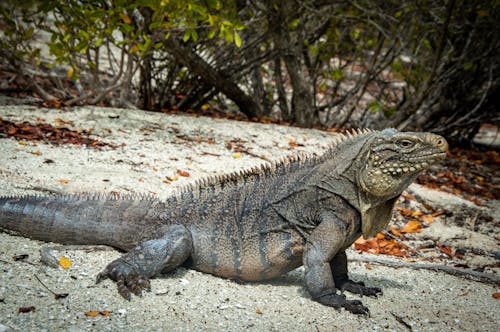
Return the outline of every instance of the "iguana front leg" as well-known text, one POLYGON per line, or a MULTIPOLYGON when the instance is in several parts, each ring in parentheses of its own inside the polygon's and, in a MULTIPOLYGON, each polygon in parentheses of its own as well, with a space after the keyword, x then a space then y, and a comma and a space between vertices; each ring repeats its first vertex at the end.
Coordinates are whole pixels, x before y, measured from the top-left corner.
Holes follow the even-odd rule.
POLYGON ((352 293, 369 296, 375 296, 382 293, 381 289, 377 287, 368 287, 362 282, 356 282, 348 278, 347 257, 345 251, 339 251, 330 262, 330 266, 336 288, 342 291, 348 291, 352 293))
MULTIPOLYGON (((338 309, 342 307, 355 314, 368 314, 368 309, 358 300, 347 300, 343 294, 338 294, 331 263, 338 253, 342 252, 345 245, 345 239, 349 238, 353 229, 355 222, 340 221, 333 213, 329 213, 311 234, 306 245, 303 257, 303 264, 305 268, 305 278, 306 288, 314 300, 328 306, 331 306, 338 309)), ((351 218, 358 218, 352 214, 351 218)))
POLYGON ((118 291, 121 296, 128 300, 131 298, 131 293, 140 296, 143 290, 150 291, 150 285, 149 278, 153 277, 161 272, 167 272, 181 265, 192 253, 192 238, 190 233, 183 225, 172 225, 167 230, 165 234, 162 238, 147 241, 140 244, 131 251, 119 258, 109 264, 102 272, 98 274, 96 282, 98 283, 107 278, 111 279, 117 283, 118 291))

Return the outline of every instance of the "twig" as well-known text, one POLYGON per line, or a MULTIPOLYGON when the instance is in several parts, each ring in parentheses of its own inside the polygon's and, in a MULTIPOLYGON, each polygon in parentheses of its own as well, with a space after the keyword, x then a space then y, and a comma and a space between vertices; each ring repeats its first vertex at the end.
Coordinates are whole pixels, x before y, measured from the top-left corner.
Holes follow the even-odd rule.
POLYGON ((259 155, 249 151, 248 149, 243 148, 239 148, 237 151, 237 152, 244 153, 253 157, 259 158, 265 161, 269 161, 269 158, 268 158, 264 156, 259 155))
POLYGON ((412 331, 412 326, 405 321, 404 318, 398 315, 393 312, 391 312, 391 313, 396 320, 403 325, 409 330, 412 331))
POLYGON ((222 155, 220 154, 218 154, 205 151, 200 152, 203 154, 201 155, 207 155, 219 157, 222 155))
POLYGON ((41 281, 37 275, 34 275, 34 276, 42 286, 46 289, 51 293, 54 295, 55 299, 58 299, 65 298, 70 294, 66 293, 57 293, 53 291, 41 281))
POLYGON ((372 257, 361 256, 357 257, 350 257, 349 260, 352 261, 363 262, 373 264, 378 264, 396 268, 402 268, 423 269, 446 273, 455 276, 460 276, 471 280, 498 285, 500 285, 500 277, 492 274, 484 273, 468 269, 436 264, 416 263, 410 263, 397 261, 393 261, 372 257))

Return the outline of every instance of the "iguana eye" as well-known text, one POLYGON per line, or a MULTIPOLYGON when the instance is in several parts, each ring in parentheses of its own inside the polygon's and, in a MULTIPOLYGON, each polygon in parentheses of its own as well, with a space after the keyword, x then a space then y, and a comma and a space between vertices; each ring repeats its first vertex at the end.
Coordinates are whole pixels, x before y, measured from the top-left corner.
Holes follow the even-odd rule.
POLYGON ((414 142, 410 140, 405 140, 407 139, 403 140, 402 140, 398 142, 401 147, 405 148, 409 148, 413 146, 414 144, 414 142))

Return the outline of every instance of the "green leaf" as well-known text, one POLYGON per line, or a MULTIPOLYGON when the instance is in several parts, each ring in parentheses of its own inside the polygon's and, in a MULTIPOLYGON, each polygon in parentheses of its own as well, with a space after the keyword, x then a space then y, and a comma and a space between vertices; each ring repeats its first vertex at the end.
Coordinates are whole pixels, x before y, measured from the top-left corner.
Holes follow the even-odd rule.
POLYGON ((423 44, 424 42, 424 45, 427 49, 432 50, 432 47, 430 41, 428 39, 424 39, 423 44))
POLYGON ((300 18, 299 20, 298 18, 293 20, 289 23, 288 27, 290 30, 294 30, 298 27, 300 23, 300 18))
POLYGON ((330 75, 331 79, 336 80, 340 80, 342 79, 344 74, 343 73, 342 69, 338 68, 335 68, 330 75))
POLYGON ((95 47, 99 47, 101 46, 103 42, 103 38, 98 38, 95 43, 95 47))
POLYGON ((185 32, 183 37, 183 41, 186 42, 190 39, 191 35, 190 30, 186 30, 186 32, 185 32))
POLYGON ((373 113, 377 113, 381 111, 382 110, 382 106, 380 102, 378 101, 372 101, 374 102, 370 102, 368 105, 369 110, 373 113))
POLYGON ((394 62, 393 60, 392 66, 391 64, 393 70, 400 72, 403 70, 403 67, 400 61, 396 60, 394 62))
POLYGON ((23 34, 22 39, 26 41, 27 40, 28 40, 32 37, 34 32, 34 28, 32 27, 29 28, 29 29, 25 31, 24 36, 23 34))
POLYGON ((208 36, 208 39, 210 39, 214 38, 217 32, 217 29, 213 28, 208 32, 207 38, 208 36))
POLYGON ((192 31, 191 29, 191 37, 195 43, 198 39, 198 35, 197 31, 193 29, 192 31))
POLYGON ((234 37, 235 45, 239 48, 241 47, 242 41, 240 35, 236 32, 238 31, 234 31, 234 37))
POLYGON ((358 28, 354 29, 352 35, 354 39, 358 39, 360 35, 360 31, 361 33, 360 29, 356 29, 358 28))
POLYGON ((467 63, 463 66, 464 71, 476 71, 477 68, 474 63, 469 63, 471 62, 467 63))

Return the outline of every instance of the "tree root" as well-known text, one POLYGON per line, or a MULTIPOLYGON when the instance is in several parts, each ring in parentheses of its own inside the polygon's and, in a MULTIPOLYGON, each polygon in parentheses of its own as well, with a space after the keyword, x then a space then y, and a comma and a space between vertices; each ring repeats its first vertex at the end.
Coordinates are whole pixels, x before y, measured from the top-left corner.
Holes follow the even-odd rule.
POLYGON ((468 269, 444 265, 427 263, 411 263, 378 258, 378 257, 359 256, 357 257, 349 257, 350 261, 362 262, 366 263, 383 265, 395 268, 402 268, 423 269, 446 273, 455 276, 463 277, 467 279, 500 286, 500 277, 490 273, 485 273, 468 269))

